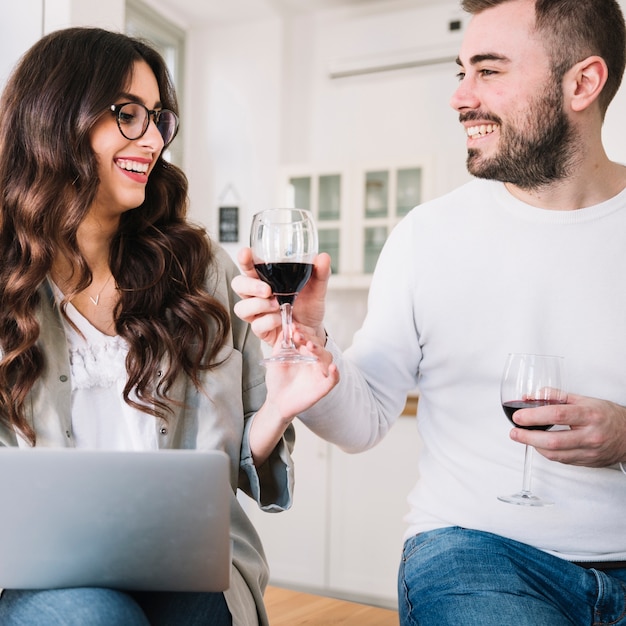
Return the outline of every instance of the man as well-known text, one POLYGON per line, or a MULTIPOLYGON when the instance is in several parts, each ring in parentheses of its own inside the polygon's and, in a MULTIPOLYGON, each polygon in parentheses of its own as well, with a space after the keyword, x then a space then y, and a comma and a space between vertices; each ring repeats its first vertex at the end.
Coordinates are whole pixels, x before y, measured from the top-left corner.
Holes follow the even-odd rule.
MULTIPOLYGON (((372 279, 367 319, 344 356, 323 329, 323 303, 329 271, 327 255, 320 255, 312 279, 299 296, 294 314, 307 347, 340 371, 341 381, 327 397, 300 416, 316 434, 356 453, 377 444, 401 413, 407 392, 418 383, 420 394, 418 426, 423 443, 419 479, 409 497, 410 511, 398 587, 402 625, 522 625, 601 624, 626 625, 626 433, 626 235, 626 168, 609 160, 600 141, 605 110, 621 84, 626 46, 623 16, 616 0, 464 0, 462 6, 472 14, 458 58, 460 83, 451 100, 467 133, 468 169, 477 179, 441 198, 417 207, 390 236, 372 279), (518 411, 514 417, 520 426, 556 425, 551 431, 510 428, 500 405, 499 382, 506 354, 513 351, 565 356, 569 394, 567 404, 518 411), (521 482, 523 443, 535 448, 534 489, 555 504, 539 508, 504 504, 496 496, 514 491, 521 482)), ((245 274, 232 283, 243 297, 236 312, 264 339, 274 345, 279 327, 277 304, 254 274, 248 249, 239 256, 245 274)))

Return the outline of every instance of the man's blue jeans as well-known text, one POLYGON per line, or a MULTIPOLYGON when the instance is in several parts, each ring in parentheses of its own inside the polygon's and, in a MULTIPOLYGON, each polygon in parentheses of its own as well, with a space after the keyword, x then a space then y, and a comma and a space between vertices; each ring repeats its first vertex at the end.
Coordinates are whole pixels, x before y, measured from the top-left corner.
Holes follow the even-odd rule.
POLYGON ((399 572, 398 591, 401 626, 575 626, 626 626, 626 568, 606 570, 587 569, 521 543, 492 534, 455 527, 451 527, 419 534, 406 541, 399 572))
POLYGON ((180 624, 187 626, 229 626, 233 623, 222 593, 174 593, 142 592, 130 593, 100 588, 71 588, 56 590, 6 590, 0 599, 0 625, 5 626, 148 626, 152 625, 173 626, 180 624))

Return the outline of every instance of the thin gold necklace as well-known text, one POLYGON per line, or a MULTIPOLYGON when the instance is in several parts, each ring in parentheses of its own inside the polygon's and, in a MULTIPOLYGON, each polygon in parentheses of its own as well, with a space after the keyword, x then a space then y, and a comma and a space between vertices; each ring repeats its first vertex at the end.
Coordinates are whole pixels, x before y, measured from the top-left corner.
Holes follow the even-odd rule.
POLYGON ((100 297, 102 293, 108 284, 112 277, 112 274, 110 274, 106 281, 103 285, 100 290, 95 297, 89 296, 89 300, 96 306, 98 306, 100 297))

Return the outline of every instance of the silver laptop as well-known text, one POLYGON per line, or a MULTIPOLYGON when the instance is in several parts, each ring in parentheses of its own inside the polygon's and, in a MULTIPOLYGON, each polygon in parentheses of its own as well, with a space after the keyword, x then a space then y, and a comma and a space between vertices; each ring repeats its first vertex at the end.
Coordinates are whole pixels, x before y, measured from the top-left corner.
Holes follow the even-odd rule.
POLYGON ((0 517, 0 588, 37 589, 89 586, 134 590, 187 591, 224 591, 229 585, 231 550, 229 533, 230 507, 229 463, 226 453, 174 450, 147 452, 123 452, 45 448, 24 449, 0 447, 0 491, 2 498, 0 517))

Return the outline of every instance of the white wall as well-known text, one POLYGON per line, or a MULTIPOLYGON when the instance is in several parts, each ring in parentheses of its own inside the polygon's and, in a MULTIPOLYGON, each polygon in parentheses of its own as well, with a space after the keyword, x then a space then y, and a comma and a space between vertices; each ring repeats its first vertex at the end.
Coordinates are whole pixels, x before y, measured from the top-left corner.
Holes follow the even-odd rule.
POLYGON ((327 12, 293 21, 286 55, 304 58, 308 51, 307 63, 289 67, 286 84, 299 84, 302 88, 290 90, 286 95, 286 131, 283 137, 283 159, 287 162, 324 164, 329 162, 358 163, 409 161, 423 155, 438 156, 447 166, 443 184, 433 185, 437 195, 466 178, 462 134, 448 100, 456 84, 454 63, 336 79, 329 78, 329 67, 338 61, 357 59, 373 61, 394 55, 446 46, 456 54, 460 39, 459 34, 448 32, 448 21, 457 14, 457 2, 441 2, 429 8, 398 8, 390 13, 394 3, 376 5, 385 12, 375 12, 372 7, 360 10, 327 12), (456 175, 450 180, 450 169, 456 175))
MULTIPOLYGON (((206 224, 213 235, 217 233, 216 213, 221 199, 229 204, 236 202, 244 213, 239 223, 245 225, 246 239, 250 216, 256 211, 273 205, 276 172, 279 162, 279 145, 281 114, 281 97, 282 21, 276 18, 215 28, 197 29, 189 32, 187 58, 186 93, 182 122, 185 126, 185 170, 190 180, 191 213, 194 218, 206 224), (234 190, 223 197, 228 188, 234 190)), ((233 257, 242 244, 226 246, 233 257)))
POLYGON ((108 0, 104 2, 100 0, 42 0, 45 10, 45 20, 44 29, 46 33, 62 28, 73 26, 91 26, 123 31, 124 27, 125 5, 124 0, 108 0))
POLYGON ((43 27, 43 0, 22 0, 18 2, 6 2, 2 9, 2 19, 0 23, 0 86, 4 84, 14 65, 27 48, 31 45, 41 36, 43 27))
POLYGON ((14 66, 27 49, 45 33, 69 26, 98 26, 120 31, 124 29, 125 0, 108 0, 104 3, 100 0, 21 0, 17 2, 5 2, 2 7, 2 19, 0 23, 0 87, 4 84, 14 66))
POLYGON ((194 129, 186 135, 185 169, 190 179, 192 215, 217 233, 217 210, 221 193, 230 183, 237 189, 242 205, 240 245, 226 246, 232 254, 245 241, 252 213, 281 201, 277 194, 277 167, 290 164, 345 165, 413 159, 424 154, 441 158, 443 165, 434 169, 438 182, 434 187, 438 194, 467 179, 464 164, 464 140, 448 101, 456 82, 454 64, 336 80, 328 78, 329 63, 337 59, 372 56, 439 45, 448 38, 454 50, 459 37, 447 31, 448 20, 460 15, 454 0, 423 9, 407 8, 407 2, 383 2, 358 9, 325 11, 313 16, 247 22, 211 28, 192 27, 189 31, 187 90, 183 121, 194 129))

